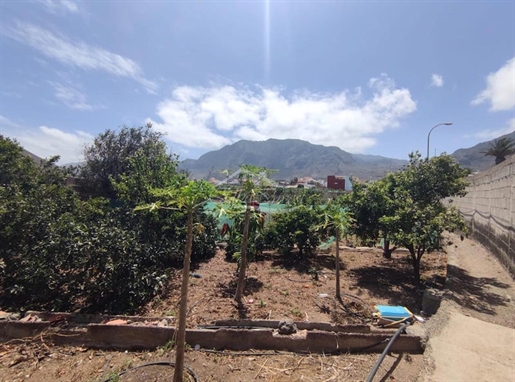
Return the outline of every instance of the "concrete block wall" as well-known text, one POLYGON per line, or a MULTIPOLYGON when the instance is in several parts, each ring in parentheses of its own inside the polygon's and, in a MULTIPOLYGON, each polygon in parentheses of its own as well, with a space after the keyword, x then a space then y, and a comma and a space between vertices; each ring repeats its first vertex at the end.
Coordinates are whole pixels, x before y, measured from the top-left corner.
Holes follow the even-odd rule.
POLYGON ((462 215, 467 221, 473 237, 487 247, 501 262, 509 271, 514 278, 515 274, 515 156, 512 156, 502 163, 484 172, 468 178, 470 184, 467 190, 467 196, 453 199, 452 204, 458 207, 462 215))

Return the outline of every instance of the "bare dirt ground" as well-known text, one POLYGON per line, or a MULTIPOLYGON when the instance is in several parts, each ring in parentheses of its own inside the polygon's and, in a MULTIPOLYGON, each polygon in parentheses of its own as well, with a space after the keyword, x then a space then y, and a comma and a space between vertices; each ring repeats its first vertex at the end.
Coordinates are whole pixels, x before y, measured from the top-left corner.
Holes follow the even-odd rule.
MULTIPOLYGON (((376 304, 403 305, 418 314, 422 291, 411 284, 411 266, 407 253, 401 251, 394 253, 392 260, 383 259, 380 250, 362 250, 345 248, 341 253, 342 263, 342 289, 344 304, 343 308, 334 301, 334 258, 332 254, 320 254, 306 262, 295 258, 284 261, 280 256, 266 253, 250 265, 245 293, 246 309, 239 311, 233 301, 235 263, 226 262, 224 253, 220 252, 210 261, 197 265, 192 270, 189 299, 189 327, 210 323, 214 320, 239 317, 267 319, 284 319, 352 323, 370 322, 367 312, 376 304), (330 297, 319 297, 325 293, 330 297)), ((246 381, 255 379, 267 381, 365 381, 379 354, 305 355, 249 351, 244 353, 224 352, 211 353, 190 349, 186 356, 186 364, 194 370, 200 381, 246 381)), ((33 381, 82 381, 99 382, 115 376, 122 370, 148 362, 160 360, 174 361, 174 350, 166 347, 152 352, 114 352, 75 348, 55 347, 40 341, 39 343, 9 343, 0 346, 0 381, 10 382, 33 381)), ((425 362, 422 355, 389 354, 376 375, 375 381, 415 381, 419 375, 431 373, 431 362, 425 362)), ((479 286, 475 278, 463 284, 462 296, 466 296, 474 314, 489 314, 490 305, 481 301, 496 287, 503 297, 510 280, 498 280, 495 276, 491 278, 486 277, 479 286)), ((440 288, 445 277, 447 257, 444 253, 433 253, 423 257, 422 278, 425 283, 440 288)), ((178 287, 180 280, 178 275, 171 284, 167 295, 155 300, 144 309, 143 314, 152 315, 175 316, 178 308, 178 287)), ((129 372, 120 377, 119 381, 163 381, 172 379, 173 367, 152 366, 129 372)), ((497 299, 495 320, 513 323, 513 308, 497 299)), ((448 249, 474 256, 469 244, 465 245, 454 236, 448 249)), ((476 266, 481 269, 493 266, 487 261, 476 266)), ((466 274, 452 273, 462 280, 466 274)))
POLYGON ((428 382, 451 381, 502 381, 511 382, 515 381, 515 284, 509 274, 485 248, 473 240, 467 239, 455 246, 448 246, 448 273, 444 300, 436 315, 429 320, 426 325, 412 328, 425 330, 429 340, 425 355, 425 364, 418 381, 428 382))
MULTIPOLYGON (((311 258, 301 259, 294 257, 286 258, 269 252, 257 257, 257 261, 250 263, 247 273, 247 280, 244 293, 246 301, 245 310, 238 309, 233 299, 236 286, 236 263, 226 261, 223 250, 208 262, 194 266, 190 280, 189 297, 189 327, 206 324, 218 319, 231 318, 272 319, 289 319, 314 322, 357 323, 370 322, 370 314, 376 304, 402 305, 416 313, 420 310, 422 290, 412 285, 412 269, 408 253, 400 250, 389 260, 383 258, 381 249, 357 248, 344 247, 341 252, 341 290, 344 303, 343 310, 332 298, 335 294, 335 264, 334 249, 328 254, 321 253, 311 258)), ((157 299, 145 308, 145 314, 153 316, 175 316, 178 311, 181 278, 178 273, 169 288, 170 293, 161 299, 157 299)), ((446 270, 446 255, 439 252, 424 256, 422 271, 422 281, 442 289, 446 270)))

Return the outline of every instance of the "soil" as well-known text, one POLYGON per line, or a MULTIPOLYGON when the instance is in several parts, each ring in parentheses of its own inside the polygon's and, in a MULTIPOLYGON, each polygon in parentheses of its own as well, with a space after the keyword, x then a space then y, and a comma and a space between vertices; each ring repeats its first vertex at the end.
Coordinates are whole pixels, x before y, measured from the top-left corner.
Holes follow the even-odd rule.
MULTIPOLYGON (((423 287, 417 287, 413 284, 411 258, 406 250, 395 251, 391 259, 382 258, 382 249, 342 247, 340 252, 341 264, 341 291, 343 306, 335 300, 335 265, 334 248, 328 253, 321 253, 309 258, 285 257, 272 253, 264 253, 248 266, 244 295, 245 299, 244 309, 239 309, 233 298, 236 287, 236 263, 226 261, 224 251, 219 251, 215 257, 204 263, 193 265, 189 289, 188 326, 195 327, 211 323, 215 320, 235 318, 260 319, 333 322, 342 324, 351 323, 370 323, 374 305, 401 305, 416 313, 420 312, 423 287)), ((145 308, 144 314, 151 316, 176 316, 178 312, 181 278, 178 272, 168 289, 168 295, 154 301, 145 308)), ((446 272, 446 255, 442 253, 431 253, 422 257, 421 278, 423 283, 441 290, 446 272)))
MULTIPOLYGON (((249 265, 245 294, 245 309, 238 309, 233 299, 236 264, 225 260, 225 253, 221 251, 207 262, 195 265, 190 279, 188 323, 190 327, 211 323, 215 320, 231 318, 284 319, 346 323, 370 323, 370 312, 375 304, 402 305, 417 314, 420 310, 423 288, 413 286, 411 263, 407 252, 396 250, 391 260, 384 259, 379 249, 345 247, 340 251, 342 267, 341 276, 343 306, 335 300, 334 253, 321 253, 310 259, 286 258, 267 252, 249 265)), ((361 381, 366 379, 378 358, 379 354, 344 354, 336 356, 248 351, 244 352, 211 352, 189 349, 186 354, 186 365, 192 368, 200 381, 245 381, 255 379, 266 381, 361 381)), ((39 340, 25 343, 15 342, 0 345, 0 382, 43 381, 83 381, 98 382, 117 375, 120 371, 149 362, 174 360, 174 351, 165 347, 152 352, 120 352, 58 347, 39 340)), ((424 367, 423 355, 389 354, 376 375, 376 381, 414 381, 424 367)), ((447 258, 445 253, 434 253, 423 256, 421 273, 423 284, 442 289, 446 274, 447 258)), ((178 272, 169 288, 169 293, 157 299, 147 306, 142 313, 151 316, 175 316, 178 310, 180 276, 178 272)), ((173 366, 150 366, 128 372, 120 377, 119 381, 162 381, 172 379, 173 366)))

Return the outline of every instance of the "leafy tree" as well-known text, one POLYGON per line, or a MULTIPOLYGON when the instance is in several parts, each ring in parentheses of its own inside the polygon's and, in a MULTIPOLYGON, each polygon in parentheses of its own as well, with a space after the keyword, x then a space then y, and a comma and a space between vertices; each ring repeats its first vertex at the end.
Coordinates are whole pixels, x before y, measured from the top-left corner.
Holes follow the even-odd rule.
POLYGON ((86 147, 84 151, 85 163, 81 166, 79 183, 82 191, 93 196, 100 196, 112 199, 117 199, 117 190, 123 193, 131 192, 134 198, 141 199, 145 191, 142 187, 143 182, 149 182, 152 187, 165 187, 168 176, 176 172, 177 166, 177 157, 166 153, 166 145, 162 139, 162 134, 153 130, 150 123, 143 127, 124 127, 118 132, 109 129, 97 136, 92 145, 86 147), (138 174, 138 178, 134 179, 128 178, 129 174, 138 174))
MULTIPOLYGON (((191 181, 185 184, 154 191, 154 194, 162 200, 147 206, 136 207, 138 209, 149 209, 154 210, 159 208, 184 210, 187 214, 187 234, 183 269, 182 276, 181 297, 180 301, 176 356, 174 378, 174 382, 182 382, 183 378, 186 324, 187 302, 189 279, 190 265, 194 233, 194 216, 199 213, 207 200, 216 196, 218 192, 211 183, 204 181, 191 181)), ((197 231, 202 232, 202 226, 197 224, 197 231)))
POLYGON ((393 190, 395 205, 390 214, 386 215, 379 219, 391 235, 393 241, 409 250, 412 261, 415 283, 420 283, 420 260, 425 253, 441 249, 440 238, 443 231, 466 230, 466 226, 457 209, 445 207, 443 199, 456 196, 465 196, 467 183, 465 179, 468 170, 461 167, 451 156, 443 155, 427 160, 422 160, 420 154, 410 154, 410 163, 404 170, 392 175, 395 185, 393 190))
POLYGON ((416 284, 420 279, 420 261, 424 253, 440 249, 440 235, 445 230, 453 231, 458 229, 465 230, 464 222, 455 209, 446 207, 442 202, 443 199, 455 196, 464 196, 467 183, 465 179, 468 172, 446 154, 423 161, 419 153, 411 153, 409 166, 396 173, 390 173, 383 179, 368 185, 355 183, 352 193, 344 198, 347 207, 356 219, 351 231, 363 239, 375 243, 379 237, 385 238, 384 254, 387 258, 397 246, 403 246, 410 251, 416 284), (390 247, 390 242, 394 243, 395 247, 390 247))
POLYGON ((179 175, 177 172, 177 163, 164 150, 164 145, 160 144, 161 152, 156 152, 153 157, 149 157, 142 148, 138 149, 128 160, 126 169, 124 173, 119 175, 116 181, 114 175, 110 177, 112 181, 112 187, 116 193, 117 197, 127 205, 133 207, 139 204, 147 202, 151 199, 151 190, 155 188, 162 188, 168 186, 179 175))
POLYGON ((507 137, 503 137, 494 141, 492 144, 491 142, 487 150, 480 152, 486 156, 491 156, 495 157, 495 165, 499 164, 506 160, 506 157, 515 154, 515 142, 511 138, 507 137))
POLYGON ((390 234, 387 226, 381 222, 381 217, 393 214, 395 210, 395 197, 394 192, 396 184, 395 178, 392 174, 388 174, 384 179, 371 183, 353 182, 353 192, 342 197, 347 209, 355 218, 354 224, 349 228, 351 232, 359 237, 368 245, 375 245, 380 238, 384 238, 383 255, 386 258, 391 258, 391 254, 397 247, 390 247, 390 234))
POLYGON ((319 209, 301 205, 292 208, 288 211, 277 213, 273 216, 272 221, 267 228, 267 239, 272 247, 278 249, 282 255, 291 255, 296 245, 299 252, 298 255, 311 254, 316 249, 320 242, 320 238, 316 230, 316 226, 320 221, 319 217, 320 213, 319 209))
MULTIPOLYGON (((187 214, 182 211, 134 212, 126 207, 111 208, 107 199, 97 198, 81 201, 72 189, 64 186, 67 170, 54 165, 54 159, 37 164, 25 156, 17 142, 1 137, 0 142, 0 163, 2 182, 0 186, 0 261, 2 268, 0 275, 0 305, 23 309, 33 309, 123 313, 134 312, 162 290, 170 275, 169 268, 184 257, 183 245, 187 236, 187 214)), ((192 259, 198 259, 214 255, 216 226, 214 219, 200 213, 196 219, 203 223, 204 230, 195 236, 192 246, 192 259)), ((148 184, 134 192, 128 189, 126 194, 121 194, 126 204, 131 204, 147 191, 154 179, 149 179, 148 184)), ((183 177, 175 176, 176 182, 185 182, 183 177)), ((143 178, 135 171, 134 178, 143 178)))
POLYGON ((335 237, 336 253, 335 265, 336 285, 336 298, 341 300, 340 281, 340 257, 339 253, 340 241, 343 235, 347 234, 349 228, 352 222, 352 220, 349 212, 336 203, 329 203, 324 209, 322 217, 324 218, 321 227, 335 237))

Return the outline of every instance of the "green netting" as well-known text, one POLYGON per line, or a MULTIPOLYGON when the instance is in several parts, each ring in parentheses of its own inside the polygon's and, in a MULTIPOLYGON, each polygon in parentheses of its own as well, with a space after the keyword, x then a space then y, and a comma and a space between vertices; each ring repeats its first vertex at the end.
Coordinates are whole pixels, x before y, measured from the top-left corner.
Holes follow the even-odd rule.
MULTIPOLYGON (((288 206, 287 204, 271 203, 260 203, 260 211, 266 213, 265 225, 271 220, 271 216, 275 213, 284 211, 288 206)), ((207 202, 204 208, 205 212, 212 213, 218 220, 218 226, 221 227, 226 223, 230 225, 233 225, 233 220, 224 215, 222 216, 218 216, 218 210, 217 206, 221 203, 215 202, 207 202)))
POLYGON ((333 236, 331 236, 326 242, 322 243, 317 248, 322 250, 330 248, 335 241, 335 237, 333 236))

